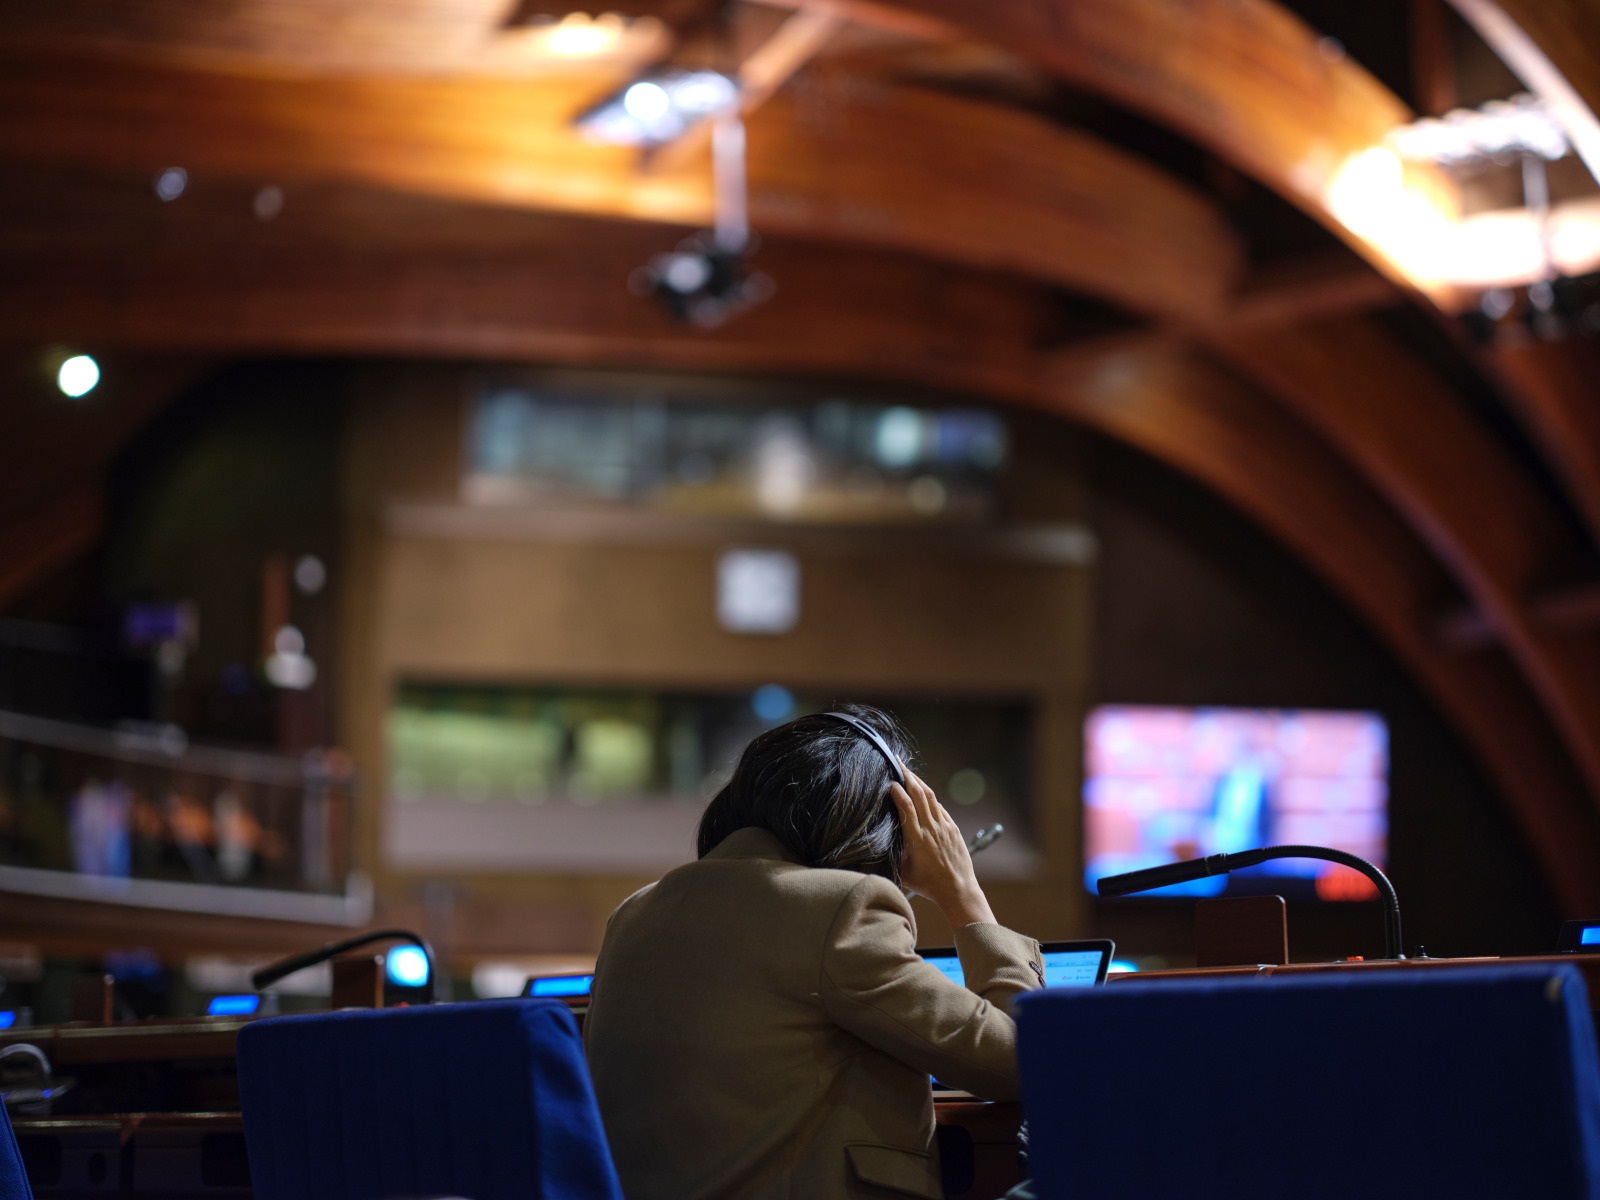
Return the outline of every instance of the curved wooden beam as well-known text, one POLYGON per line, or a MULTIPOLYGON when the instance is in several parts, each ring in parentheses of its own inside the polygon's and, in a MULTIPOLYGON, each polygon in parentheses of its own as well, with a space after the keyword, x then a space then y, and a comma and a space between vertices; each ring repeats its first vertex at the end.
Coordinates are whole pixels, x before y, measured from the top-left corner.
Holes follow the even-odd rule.
POLYGON ((527 230, 524 250, 475 260, 410 258, 385 252, 339 260, 317 250, 233 258, 156 244, 131 255, 116 281, 60 275, 52 258, 6 274, 0 289, 0 329, 33 337, 66 327, 112 343, 241 351, 395 353, 531 358, 549 362, 847 375, 952 389, 1042 408, 1129 442, 1217 490, 1299 553, 1363 614, 1477 749, 1541 862, 1565 912, 1593 911, 1600 904, 1599 829, 1562 746, 1502 655, 1452 653, 1432 638, 1430 617, 1451 586, 1427 549, 1347 464, 1283 409, 1202 358, 1167 341, 1122 342, 1042 357, 1038 349, 1061 320, 1045 290, 917 259, 775 240, 763 250, 762 265, 786 280, 772 301, 713 334, 686 331, 620 286, 627 269, 662 231, 546 218, 527 230))
MULTIPOLYGON (((910 15, 956 35, 999 47, 1180 132, 1270 187, 1328 226, 1396 280, 1446 299, 1451 290, 1421 273, 1415 253, 1420 247, 1411 229, 1362 220, 1342 199, 1352 195, 1350 168, 1359 155, 1381 146, 1388 131, 1412 119, 1411 110, 1332 42, 1321 37, 1275 0, 1197 0, 1177 6, 1168 0, 999 0, 979 6, 959 0, 829 0, 830 6, 863 23, 891 23, 910 15)), ((1459 188, 1439 170, 1414 166, 1406 170, 1406 184, 1422 224, 1446 223, 1460 213, 1459 188)), ((801 0, 766 0, 787 8, 801 0)))
POLYGON ((751 206, 758 223, 775 230, 910 250, 984 268, 1005 270, 1091 294, 1133 312, 1188 322, 1217 321, 1243 270, 1242 242, 1219 211, 1195 191, 1099 140, 1023 113, 914 89, 854 84, 836 79, 811 81, 803 91, 780 96, 755 115, 750 126, 751 206))
POLYGON ((1522 420, 1557 473, 1584 518, 1594 543, 1600 547, 1600 405, 1595 401, 1600 391, 1600 350, 1591 343, 1574 337, 1562 342, 1527 341, 1493 347, 1484 356, 1522 420))
POLYGON ((1526 602, 1550 572, 1579 551, 1555 514, 1507 456, 1430 370, 1369 321, 1352 318, 1258 337, 1240 334, 1221 342, 1231 358, 1335 444, 1410 521, 1496 627, 1563 735, 1600 809, 1600 645, 1586 633, 1548 628, 1530 618, 1526 602))
MULTIPOLYGON (((751 119, 750 212, 757 229, 914 250, 965 264, 1025 273, 1139 312, 1195 323, 1216 319, 1238 276, 1243 257, 1238 238, 1218 211, 1197 192, 1131 155, 1026 113, 933 94, 835 81, 776 98, 751 119)), ((709 170, 698 161, 664 173, 639 174, 632 150, 588 144, 571 126, 572 116, 623 81, 604 71, 527 86, 495 80, 339 79, 283 80, 105 61, 44 62, 0 55, 0 108, 17 116, 0 126, 0 156, 39 164, 120 165, 149 172, 184 165, 198 187, 208 176, 272 183, 328 179, 455 199, 699 226, 712 222, 709 170)))

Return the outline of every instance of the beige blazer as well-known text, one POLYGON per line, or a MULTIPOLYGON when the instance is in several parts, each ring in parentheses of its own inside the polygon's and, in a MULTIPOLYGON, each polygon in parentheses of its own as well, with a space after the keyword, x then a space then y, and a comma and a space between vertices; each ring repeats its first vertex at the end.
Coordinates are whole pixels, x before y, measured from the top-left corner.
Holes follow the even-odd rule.
POLYGON ((627 1200, 889 1200, 894 1197, 942 1198, 929 1076, 990 1099, 1013 1099, 1018 1091, 1014 1025, 1006 1010, 1011 996, 1042 984, 1039 943, 996 925, 970 925, 954 935, 969 988, 960 987, 917 956, 913 910, 887 879, 849 871, 808 868, 788 860, 772 834, 752 827, 731 835, 702 860, 679 868, 627 899, 610 919, 599 959, 584 1033, 598 1102, 627 1200))

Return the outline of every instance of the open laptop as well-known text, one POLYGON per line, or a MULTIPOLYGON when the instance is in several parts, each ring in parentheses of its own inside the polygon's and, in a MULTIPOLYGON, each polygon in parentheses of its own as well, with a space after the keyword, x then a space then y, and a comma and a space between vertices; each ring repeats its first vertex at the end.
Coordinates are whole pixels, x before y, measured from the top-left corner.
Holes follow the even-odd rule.
POLYGON ((521 995, 525 997, 540 997, 559 998, 570 1004, 586 1004, 591 993, 594 975, 590 973, 568 973, 545 976, 531 976, 525 982, 521 995))
MULTIPOLYGON (((1105 983, 1114 952, 1114 942, 1109 939, 1046 942, 1041 945, 1044 967, 1044 983, 1047 988, 1096 986, 1105 983)), ((954 947, 919 949, 920 956, 955 982, 965 986, 964 974, 954 947)), ((934 1078, 931 1084, 936 1091, 957 1091, 934 1078)))
MULTIPOLYGON (((1044 983, 1046 987, 1075 987, 1092 986, 1104 983, 1114 954, 1114 942, 1108 939, 1047 942, 1042 944, 1044 964, 1044 983)), ((965 985, 964 974, 953 946, 918 950, 920 955, 958 984, 965 985)))

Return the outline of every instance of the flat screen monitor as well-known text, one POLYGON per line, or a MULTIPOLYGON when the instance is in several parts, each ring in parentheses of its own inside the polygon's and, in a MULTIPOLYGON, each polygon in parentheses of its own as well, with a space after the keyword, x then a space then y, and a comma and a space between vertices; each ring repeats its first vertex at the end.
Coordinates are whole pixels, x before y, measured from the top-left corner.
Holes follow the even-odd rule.
MULTIPOLYGON (((1086 722, 1084 799, 1085 885, 1093 893, 1098 878, 1181 860, 1275 844, 1309 844, 1344 850, 1384 867, 1386 855, 1389 735, 1383 718, 1371 712, 1194 707, 1105 706, 1094 709, 1086 722)), ((1363 900, 1376 896, 1368 879, 1348 868, 1316 860, 1282 859, 1232 873, 1172 886, 1145 894, 1203 896, 1279 893, 1292 900, 1363 900)))

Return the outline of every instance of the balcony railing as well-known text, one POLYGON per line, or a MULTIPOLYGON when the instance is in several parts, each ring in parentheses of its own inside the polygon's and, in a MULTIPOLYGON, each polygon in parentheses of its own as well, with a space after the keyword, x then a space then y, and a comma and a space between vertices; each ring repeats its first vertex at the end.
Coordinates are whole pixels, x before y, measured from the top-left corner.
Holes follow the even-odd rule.
POLYGON ((371 914, 370 886, 352 866, 353 774, 343 753, 319 750, 299 758, 191 744, 172 726, 106 729, 0 711, 0 891, 226 915, 337 924, 362 924, 371 914))

